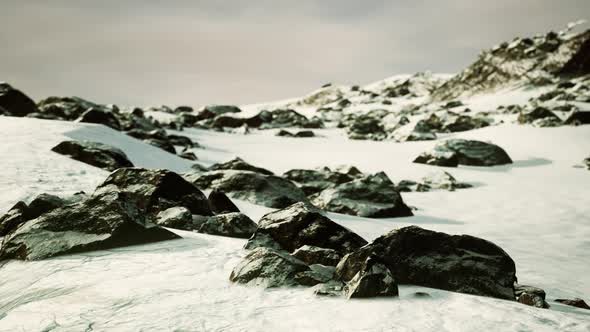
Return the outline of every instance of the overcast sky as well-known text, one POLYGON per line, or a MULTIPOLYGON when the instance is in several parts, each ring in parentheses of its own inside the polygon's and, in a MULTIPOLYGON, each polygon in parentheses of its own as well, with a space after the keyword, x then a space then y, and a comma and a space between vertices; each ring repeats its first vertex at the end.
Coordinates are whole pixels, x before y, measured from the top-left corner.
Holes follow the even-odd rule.
POLYGON ((92 1, 80 0, 0 0, 0 78, 23 90, 36 100, 51 95, 76 95, 99 102, 132 105, 186 104, 196 106, 212 103, 252 103, 302 95, 327 82, 362 84, 397 74, 428 70, 435 72, 456 72, 472 62, 482 48, 488 48, 501 41, 562 28, 568 22, 583 18, 590 13, 590 0, 500 0, 488 1, 466 0, 411 0, 406 1, 298 0, 201 1, 111 0, 92 1))

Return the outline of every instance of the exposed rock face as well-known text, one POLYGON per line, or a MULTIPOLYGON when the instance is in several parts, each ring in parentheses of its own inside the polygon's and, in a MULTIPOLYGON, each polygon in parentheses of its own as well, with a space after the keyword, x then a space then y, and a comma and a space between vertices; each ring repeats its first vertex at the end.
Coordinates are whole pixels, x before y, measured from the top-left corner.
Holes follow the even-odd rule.
POLYGON ((119 149, 102 143, 86 141, 65 141, 50 149, 57 153, 68 156, 73 159, 100 168, 111 171, 125 167, 133 167, 132 163, 123 151, 119 149))
POLYGON ((218 214, 236 212, 241 212, 238 208, 226 195, 223 191, 218 190, 214 189, 210 193, 208 198, 211 209, 213 213, 218 214))
POLYGON ((411 209, 404 202, 401 196, 385 173, 381 172, 373 175, 368 175, 339 185, 333 188, 326 189, 312 197, 312 203, 317 206, 328 211, 364 217, 379 218, 413 216, 411 209))
POLYGON ((353 139, 357 139, 362 140, 366 139, 379 141, 384 139, 388 136, 383 125, 380 118, 372 116, 369 114, 365 115, 358 116, 353 119, 351 124, 347 126, 347 132, 348 138, 353 139))
POLYGON ((266 175, 273 175, 272 172, 263 168, 257 167, 246 162, 242 158, 237 157, 229 161, 212 165, 209 169, 212 170, 236 170, 249 171, 258 173, 266 175))
POLYGON ((536 120, 543 119, 548 119, 561 120, 553 112, 548 109, 540 106, 526 112, 521 112, 518 117, 518 122, 522 124, 528 123, 532 123, 536 120))
POLYGON ((241 111, 242 110, 238 107, 233 105, 209 105, 204 108, 203 111, 209 112, 215 115, 220 115, 230 113, 240 113, 241 111))
POLYGON ((583 299, 577 298, 573 299, 557 299, 554 301, 567 305, 572 306, 583 309, 587 309, 590 310, 590 307, 583 299))
POLYGON ((269 236, 285 250, 291 252, 305 245, 313 246, 323 248, 332 249, 341 254, 351 252, 361 247, 367 243, 366 241, 356 234, 326 217, 318 210, 303 203, 296 203, 284 209, 269 213, 262 217, 258 224, 258 228, 253 237, 248 241, 257 242, 257 237, 264 236, 269 236))
POLYGON ((178 238, 178 236, 164 229, 151 224, 129 196, 124 193, 113 191, 108 191, 96 195, 80 203, 59 208, 27 222, 5 237, 0 253, 0 259, 37 260, 60 255, 139 244, 178 238))
POLYGON ((109 175, 105 181, 96 190, 110 190, 114 186, 119 190, 134 197, 137 201, 138 205, 149 213, 155 214, 168 208, 180 206, 187 208, 192 214, 205 215, 205 216, 212 215, 207 198, 197 187, 183 179, 179 174, 166 170, 155 170, 139 168, 123 168, 117 170, 109 175))
POLYGON ((268 287, 295 286, 300 284, 296 280, 300 273, 310 271, 310 268, 303 262, 285 252, 268 248, 256 248, 247 255, 232 271, 230 277, 230 281, 245 284, 263 285, 268 287))
POLYGON ((366 260, 363 267, 358 272, 347 284, 345 290, 346 295, 349 299, 354 298, 388 297, 398 296, 399 293, 397 284, 389 269, 374 256, 370 256, 366 260))
POLYGON ((162 211, 157 214, 156 223, 161 226, 166 227, 178 229, 187 229, 188 225, 192 224, 192 220, 193 218, 191 212, 187 208, 179 206, 181 207, 172 207, 162 211))
POLYGON ((36 218, 48 212, 63 206, 69 202, 61 198, 54 195, 44 193, 39 195, 32 201, 31 201, 26 210, 26 215, 28 220, 36 218))
POLYGON ((269 207, 276 208, 283 208, 297 202, 307 202, 308 200, 302 190, 298 188, 290 181, 279 177, 261 174, 249 171, 231 170, 220 170, 200 173, 192 173, 185 175, 186 178, 200 188, 213 189, 217 189, 227 193, 230 197, 247 201, 269 207))
POLYGON ((549 304, 545 301, 546 295, 545 290, 535 287, 531 286, 519 285, 515 285, 515 292, 516 300, 521 303, 539 308, 549 308, 549 304))
POLYGON ((298 184, 300 188, 304 191, 306 195, 311 195, 319 192, 325 189, 334 187, 343 183, 349 182, 355 179, 355 176, 346 173, 335 171, 331 171, 329 168, 325 167, 317 170, 296 169, 290 170, 283 174, 283 177, 298 184))
POLYGON ((104 125, 116 130, 121 130, 121 125, 117 117, 111 112, 99 109, 94 108, 90 108, 82 114, 78 120, 80 122, 99 124, 104 125))
POLYGON ((345 281, 352 279, 361 269, 365 260, 373 254, 380 258, 391 271, 396 281, 401 284, 411 284, 470 294, 494 297, 511 300, 515 300, 514 285, 516 279, 514 262, 507 253, 494 244, 482 239, 466 235, 450 235, 423 229, 416 226, 409 226, 388 233, 378 238, 370 244, 343 258, 336 268, 336 278, 345 281))
POLYGON ((0 236, 4 236, 11 232, 28 220, 26 215, 28 207, 25 202, 19 201, 3 215, 0 219, 0 236))
POLYGON ((38 112, 35 102, 19 90, 15 89, 10 85, 4 82, 0 82, 0 109, 2 109, 10 115, 15 116, 21 117, 25 116, 29 114, 38 112))
POLYGON ((496 145, 479 141, 460 139, 450 139, 439 143, 434 147, 434 151, 424 153, 413 161, 417 163, 423 163, 432 165, 447 166, 454 166, 455 158, 458 164, 473 166, 491 166, 509 164, 513 162, 508 155, 503 149, 496 145))
POLYGON ((315 264, 319 264, 327 266, 336 266, 341 259, 341 255, 336 250, 317 247, 316 246, 304 245, 293 252, 293 256, 299 259, 309 265, 315 264))
POLYGON ((200 233, 247 239, 253 235, 257 228, 257 224, 244 214, 237 212, 232 213, 220 214, 208 217, 194 216, 193 219, 193 230, 196 230, 200 233))
POLYGON ((420 191, 439 190, 444 190, 453 191, 457 189, 469 188, 473 186, 469 185, 471 184, 458 182, 450 173, 442 171, 436 171, 429 174, 423 178, 420 191))

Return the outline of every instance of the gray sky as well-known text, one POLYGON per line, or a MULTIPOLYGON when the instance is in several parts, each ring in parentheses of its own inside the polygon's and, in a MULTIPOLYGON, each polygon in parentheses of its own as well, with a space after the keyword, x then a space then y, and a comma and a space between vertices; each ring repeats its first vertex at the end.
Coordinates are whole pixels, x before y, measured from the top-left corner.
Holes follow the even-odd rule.
POLYGON ((132 105, 186 104, 196 106, 211 103, 250 103, 297 96, 308 92, 327 82, 362 84, 397 74, 428 70, 435 72, 456 72, 472 62, 480 51, 501 41, 562 28, 568 22, 583 18, 590 13, 590 0, 502 0, 488 1, 466 0, 361 1, 343 0, 297 0, 204 1, 108 0, 95 1, 79 0, 0 0, 0 79, 15 85, 37 100, 50 95, 76 95, 99 102, 132 105))

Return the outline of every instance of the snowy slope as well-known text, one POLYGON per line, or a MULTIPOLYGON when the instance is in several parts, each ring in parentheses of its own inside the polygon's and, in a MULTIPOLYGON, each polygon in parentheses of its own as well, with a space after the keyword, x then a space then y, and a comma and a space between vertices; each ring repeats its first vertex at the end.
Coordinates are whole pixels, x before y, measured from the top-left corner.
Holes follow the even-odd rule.
MULTIPOLYGON (((68 256, 35 262, 9 262, 0 268, 0 331, 96 331, 109 330, 124 331, 153 330, 210 331, 228 330, 363 331, 397 330, 402 331, 590 331, 590 312, 554 303, 554 298, 575 296, 590 299, 589 265, 590 239, 590 171, 574 167, 590 152, 590 126, 549 128, 503 125, 462 133, 454 136, 493 141, 503 147, 515 161, 513 165, 490 168, 463 167, 449 170, 458 180, 474 184, 475 188, 452 192, 404 193, 404 201, 419 209, 413 218, 374 220, 333 214, 329 216, 370 240, 391 229, 409 224, 446 232, 471 234, 491 240, 506 250, 516 262, 519 282, 545 288, 552 310, 542 310, 511 302, 428 289, 432 299, 415 299, 410 296, 418 287, 400 286, 400 299, 354 300, 317 298, 307 289, 266 290, 229 284, 228 275, 243 254, 243 240, 177 231, 184 239, 133 247, 68 256)), ((29 199, 41 192, 66 193, 82 190, 89 191, 107 176, 106 172, 53 153, 48 150, 63 139, 89 139, 111 144, 124 150, 137 166, 171 169, 180 172, 189 169, 189 162, 102 126, 76 123, 0 117, 0 130, 4 135, 0 148, 4 166, 0 178, 0 211, 4 211, 19 199, 29 199)), ((194 150, 204 164, 228 160, 235 156, 278 173, 291 169, 352 164, 366 172, 385 171, 395 181, 420 178, 434 167, 410 163, 416 155, 434 145, 436 141, 404 143, 347 140, 342 131, 334 129, 318 130, 320 137, 305 139, 275 137, 272 130, 243 135, 188 129, 183 131, 206 148, 194 150)), ((270 209, 238 201, 239 208, 255 220, 270 209)))

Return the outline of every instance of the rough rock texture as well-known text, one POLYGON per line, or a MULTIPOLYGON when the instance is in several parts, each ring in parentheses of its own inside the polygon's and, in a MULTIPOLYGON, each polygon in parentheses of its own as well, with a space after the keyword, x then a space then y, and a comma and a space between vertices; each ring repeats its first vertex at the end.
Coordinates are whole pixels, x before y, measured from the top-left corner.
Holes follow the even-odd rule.
POLYGON ((228 213, 235 212, 241 212, 238 208, 227 196, 224 192, 216 189, 215 189, 210 192, 208 198, 211 210, 216 214, 228 213))
POLYGON ((51 150, 62 155, 66 155, 75 160, 79 161, 107 170, 112 171, 121 168, 134 166, 123 151, 119 149, 102 143, 86 141, 64 141, 55 146, 51 150))
POLYGON ((257 224, 244 214, 237 212, 221 214, 209 217, 193 216, 193 222, 194 228, 192 228, 200 233, 247 239, 253 235, 257 228, 257 224))
POLYGON ((381 172, 373 175, 368 175, 339 185, 333 188, 326 189, 312 197, 312 203, 317 206, 328 211, 364 217, 379 218, 413 216, 411 209, 404 202, 401 196, 385 173, 381 172))
POLYGON ((78 120, 80 122, 88 123, 101 124, 109 127, 116 130, 121 130, 121 125, 117 117, 111 112, 104 110, 94 108, 90 108, 82 114, 78 120))
POLYGON ((303 191, 290 181, 279 177, 261 174, 249 171, 231 170, 218 170, 220 171, 200 172, 185 174, 186 178, 200 188, 213 189, 217 189, 227 193, 230 197, 244 200, 261 205, 274 208, 283 208, 297 202, 307 202, 308 200, 303 191))
POLYGON ((353 139, 366 140, 364 139, 375 140, 382 140, 386 138, 387 134, 383 125, 380 118, 372 116, 369 114, 359 116, 355 117, 350 124, 345 127, 347 127, 346 131, 347 131, 348 138, 353 139))
POLYGON ((347 298, 361 298, 384 297, 393 297, 399 295, 398 286, 389 269, 375 256, 369 256, 366 260, 361 268, 354 277, 350 280, 346 286, 345 291, 347 298))
POLYGON ((28 207, 25 202, 19 201, 3 215, 0 219, 0 236, 4 236, 11 232, 28 220, 26 215, 28 207))
POLYGON ((494 244, 485 240, 467 235, 450 235, 423 229, 416 226, 409 226, 388 233, 376 239, 370 244, 343 258, 336 268, 336 278, 345 281, 350 280, 361 269, 366 258, 373 254, 380 258, 391 271, 396 281, 401 284, 411 284, 470 294, 494 297, 515 301, 514 284, 516 279, 514 262, 506 252, 494 244))
POLYGON ((299 259, 309 265, 316 264, 321 264, 327 266, 336 266, 341 259, 341 255, 336 250, 317 247, 316 246, 304 245, 293 252, 293 256, 299 259))
POLYGON ((115 191, 108 191, 94 196, 80 203, 59 208, 27 222, 5 237, 0 253, 0 259, 37 260, 60 255, 139 244, 178 238, 175 234, 152 224, 147 220, 142 211, 127 194, 115 191))
POLYGON ((267 287, 296 286, 300 284, 296 280, 299 273, 311 270, 306 264, 283 251, 267 248, 256 248, 247 255, 232 271, 230 277, 230 281, 238 283, 247 284, 263 285, 267 287))
POLYGON ((172 207, 162 211, 158 213, 156 219, 156 223, 161 226, 166 227, 178 229, 186 229, 187 225, 191 224, 193 218, 191 212, 187 208, 179 206, 181 207, 172 207))
POLYGON ((587 309, 590 310, 590 306, 582 299, 578 298, 573 298, 575 299, 557 299, 554 301, 567 305, 572 306, 583 309, 587 309))
POLYGON ((303 203, 296 203, 284 209, 269 213, 263 216, 258 223, 258 228, 249 242, 259 242, 258 237, 270 236, 276 242, 285 250, 291 252, 305 245, 336 250, 340 254, 345 254, 353 251, 361 247, 367 243, 364 239, 346 228, 334 222, 325 216, 318 210, 303 203))
POLYGON ((546 297, 546 294, 544 290, 536 287, 523 285, 514 285, 516 300, 521 303, 539 308, 549 308, 549 304, 545 301, 546 297))
POLYGON ((345 285, 341 281, 332 280, 326 283, 316 285, 313 289, 313 293, 318 296, 325 296, 334 297, 343 295, 345 285))
POLYGON ((54 195, 44 193, 39 195, 34 199, 30 202, 26 210, 26 216, 28 220, 36 218, 50 211, 68 204, 66 200, 54 195))
POLYGON ((544 107, 538 106, 531 110, 527 111, 522 111, 519 115, 517 121, 522 124, 532 123, 536 120, 543 119, 549 119, 560 120, 553 112, 548 109, 544 107))
POLYGON ((450 139, 439 143, 434 147, 434 151, 424 153, 417 158, 414 162, 419 163, 424 163, 432 165, 449 166, 453 166, 456 157, 457 164, 473 166, 491 166, 508 164, 513 163, 511 159, 503 149, 496 145, 489 143, 474 140, 456 139, 450 139))
POLYGON ((64 120, 72 121, 80 117, 85 112, 90 109, 94 109, 112 112, 114 108, 88 101, 78 97, 49 97, 37 103, 41 113, 46 114, 50 114, 64 120))
POLYGON ((113 186, 119 190, 133 196, 137 200, 137 204, 149 213, 156 214, 171 207, 181 206, 187 208, 192 214, 205 215, 205 216, 212 215, 207 198, 199 189, 176 173, 166 170, 135 168, 122 168, 110 174, 107 178, 96 190, 109 190, 113 186))
POLYGON ((213 170, 238 170, 249 171, 258 173, 266 175, 273 175, 273 172, 250 164, 246 162, 242 159, 237 157, 229 161, 222 163, 218 163, 213 165, 208 169, 213 170))
POLYGON ((304 138, 313 137, 315 136, 314 132, 310 130, 298 131, 294 133, 291 132, 283 129, 282 129, 276 133, 276 136, 287 137, 293 137, 304 138))
POLYGON ((568 116, 564 122, 565 124, 574 125, 590 124, 590 111, 576 111, 574 112, 568 116))
POLYGON ((422 180, 421 187, 422 187, 420 191, 439 190, 444 190, 453 191, 457 189, 469 188, 473 186, 471 184, 458 182, 450 173, 443 171, 435 171, 425 176, 422 180))
POLYGON ((218 115, 230 113, 240 113, 241 111, 242 110, 238 107, 233 105, 209 105, 204 108, 203 111, 209 112, 215 115, 218 115))
POLYGON ((295 169, 286 172, 281 176, 296 183, 304 191, 306 195, 311 195, 328 188, 332 188, 343 183, 349 182, 355 179, 355 176, 347 174, 343 172, 333 171, 326 167, 317 170, 295 169))
POLYGON ((0 82, 0 109, 2 109, 9 114, 13 116, 23 117, 29 114, 38 112, 35 102, 19 90, 15 89, 7 83, 0 82))

